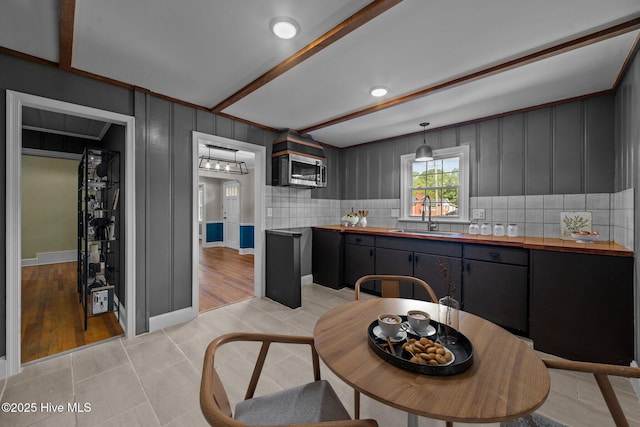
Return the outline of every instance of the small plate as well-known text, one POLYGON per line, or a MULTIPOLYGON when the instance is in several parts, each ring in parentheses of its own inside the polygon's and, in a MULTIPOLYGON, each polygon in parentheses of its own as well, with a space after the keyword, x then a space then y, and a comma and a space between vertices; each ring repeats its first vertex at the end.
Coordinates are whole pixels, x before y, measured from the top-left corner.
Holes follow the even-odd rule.
MULTIPOLYGON (((405 331, 401 331, 400 334, 394 337, 389 337, 390 341, 393 342, 400 342, 406 340, 407 336, 407 334, 405 331)), ((378 338, 386 341, 387 337, 386 335, 382 333, 379 326, 375 326, 372 331, 373 334, 378 338)))
MULTIPOLYGON (((455 361, 455 353, 454 353, 448 348, 444 346, 443 346, 447 352, 451 353, 452 357, 452 359, 448 362, 444 364, 432 365, 428 365, 430 366, 437 367, 441 367, 448 366, 454 363, 455 361)), ((420 364, 413 362, 410 361, 411 357, 411 353, 406 350, 403 350, 403 357, 409 361, 409 363, 412 363, 418 365, 420 364)))
POLYGON ((432 336, 436 334, 436 330, 434 326, 430 324, 427 328, 426 332, 422 334, 412 328, 408 323, 409 322, 404 322, 407 328, 407 331, 412 334, 415 335, 422 337, 428 337, 432 336))

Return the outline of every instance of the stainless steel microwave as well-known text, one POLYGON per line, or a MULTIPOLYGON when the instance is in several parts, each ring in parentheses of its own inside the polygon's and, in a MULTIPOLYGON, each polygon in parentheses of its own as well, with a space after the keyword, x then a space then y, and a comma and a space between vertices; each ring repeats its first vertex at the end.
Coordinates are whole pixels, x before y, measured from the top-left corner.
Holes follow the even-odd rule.
POLYGON ((327 178, 326 165, 324 160, 313 157, 289 153, 272 158, 272 185, 277 186, 291 186, 311 188, 317 188, 326 187, 327 183, 327 178))

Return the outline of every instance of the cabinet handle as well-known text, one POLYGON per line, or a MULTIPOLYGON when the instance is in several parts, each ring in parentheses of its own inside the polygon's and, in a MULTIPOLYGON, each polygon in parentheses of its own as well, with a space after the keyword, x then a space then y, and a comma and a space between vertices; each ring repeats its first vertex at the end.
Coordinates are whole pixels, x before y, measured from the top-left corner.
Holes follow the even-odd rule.
POLYGON ((492 260, 496 261, 500 260, 500 253, 496 252, 490 252, 489 254, 492 260))
POLYGON ((355 240, 356 242, 360 242, 363 240, 360 238, 356 238, 355 240))
POLYGON ((414 259, 414 262, 417 263, 419 258, 418 258, 417 254, 414 259))
POLYGON ((370 249, 370 257, 374 256, 373 255, 373 249, 370 249))
POLYGON ((413 261, 412 260, 412 254, 409 254, 408 259, 409 262, 413 261))
POLYGON ((466 267, 468 273, 470 274, 471 270, 470 272, 470 264, 468 261, 466 267))

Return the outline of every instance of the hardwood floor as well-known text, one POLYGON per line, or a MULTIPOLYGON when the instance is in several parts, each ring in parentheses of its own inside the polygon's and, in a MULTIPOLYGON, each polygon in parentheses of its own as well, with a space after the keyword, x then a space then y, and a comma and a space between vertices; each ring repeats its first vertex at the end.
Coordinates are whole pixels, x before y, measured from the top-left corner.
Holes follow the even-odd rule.
POLYGON ((245 255, 240 255, 237 250, 221 247, 204 248, 200 245, 199 272, 199 313, 253 297, 254 293, 254 258, 253 254, 245 255))
POLYGON ((65 263, 22 267, 22 316, 21 331, 22 337, 21 362, 24 363, 124 334, 113 312, 89 318, 87 331, 84 331, 84 315, 77 291, 77 262, 65 263))

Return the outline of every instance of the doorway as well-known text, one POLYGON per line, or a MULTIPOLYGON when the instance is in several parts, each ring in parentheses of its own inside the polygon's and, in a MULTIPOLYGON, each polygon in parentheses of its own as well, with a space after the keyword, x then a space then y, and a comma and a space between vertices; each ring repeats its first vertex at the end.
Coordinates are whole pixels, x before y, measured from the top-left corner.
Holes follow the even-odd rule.
MULTIPOLYGON (((193 132, 192 137, 194 157, 193 162, 193 199, 194 203, 193 236, 193 254, 200 254, 202 250, 201 246, 221 246, 213 249, 220 249, 219 259, 215 262, 227 264, 232 261, 232 255, 246 262, 248 256, 253 257, 252 275, 253 289, 253 295, 260 297, 264 295, 264 211, 264 197, 266 153, 265 147, 199 132, 193 132), (210 229, 214 234, 218 229, 220 233, 220 243, 216 245, 207 244, 206 238, 200 246, 198 215, 198 200, 200 161, 200 146, 212 145, 225 148, 231 151, 239 150, 252 154, 254 162, 254 166, 249 175, 243 175, 250 183, 254 190, 250 201, 253 206, 253 215, 251 239, 253 243, 253 255, 240 255, 237 250, 225 248, 222 236, 222 209, 220 213, 220 228, 210 224, 210 229), (233 252, 229 252, 225 255, 224 250, 233 252)), ((192 294, 193 301, 192 306, 198 309, 200 297, 200 278, 201 261, 199 256, 194 256, 192 269, 193 273, 192 294)), ((243 226, 243 203, 241 199, 238 209, 240 213, 239 226, 243 226)), ((243 236, 241 231, 238 239, 241 252, 243 236)), ((237 195, 242 199, 242 181, 237 195)), ((207 222, 213 222, 216 218, 210 218, 208 214, 206 216, 207 222)), ((207 234, 209 230, 204 230, 203 235, 207 234)), ((208 203, 212 202, 208 198, 208 203)), ((220 187, 224 188, 224 184, 220 187)))
POLYGON ((10 376, 19 373, 21 368, 21 304, 22 300, 21 279, 21 213, 22 209, 21 190, 21 176, 22 168, 21 161, 22 147, 23 107, 26 107, 115 124, 123 125, 125 129, 125 154, 124 175, 126 176, 125 195, 126 204, 125 215, 132 220, 126 222, 124 233, 124 245, 126 253, 124 285, 126 296, 126 306, 122 311, 124 328, 127 335, 132 337, 135 333, 135 291, 134 287, 135 267, 131 255, 135 253, 134 241, 135 231, 135 178, 134 169, 135 159, 134 140, 135 136, 134 117, 121 114, 8 90, 6 94, 7 107, 6 118, 7 133, 6 168, 6 288, 6 358, 0 361, 0 376, 10 376))
POLYGON ((236 181, 225 181, 224 186, 223 211, 223 238, 224 246, 229 248, 236 249, 240 249, 240 211, 239 207, 240 201, 240 184, 236 181))

